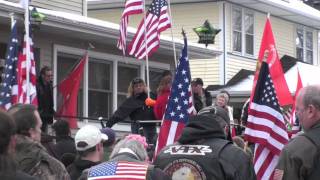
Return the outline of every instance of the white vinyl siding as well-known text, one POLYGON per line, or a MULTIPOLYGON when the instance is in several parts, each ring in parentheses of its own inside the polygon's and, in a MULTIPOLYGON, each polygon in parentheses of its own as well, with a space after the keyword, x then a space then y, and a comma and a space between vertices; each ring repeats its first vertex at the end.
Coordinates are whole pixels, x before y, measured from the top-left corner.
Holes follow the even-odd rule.
POLYGON ((245 57, 229 55, 228 57, 228 61, 226 63, 227 68, 226 77, 228 82, 236 73, 237 73, 242 69, 246 69, 248 70, 255 71, 256 65, 256 61, 246 59, 245 57))
POLYGON ((191 78, 202 78, 204 82, 204 87, 214 84, 219 84, 219 61, 216 59, 195 59, 193 60, 189 60, 191 73, 191 78))
MULTIPOLYGON (((84 15, 84 11, 86 11, 84 8, 84 3, 86 3, 86 0, 32 0, 31 3, 32 6, 48 9, 57 11, 61 11, 75 14, 84 15)), ((19 3, 20 0, 7 0, 9 1, 17 3, 19 3)))

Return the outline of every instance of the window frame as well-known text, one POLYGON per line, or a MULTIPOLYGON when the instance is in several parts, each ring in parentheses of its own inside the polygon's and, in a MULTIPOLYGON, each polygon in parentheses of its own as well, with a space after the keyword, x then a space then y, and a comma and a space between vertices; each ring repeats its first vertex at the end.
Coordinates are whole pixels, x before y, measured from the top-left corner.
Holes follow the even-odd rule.
POLYGON ((231 49, 232 53, 242 56, 253 58, 255 54, 255 12, 249 9, 233 5, 231 9, 231 49), (234 10, 237 10, 241 12, 241 32, 240 30, 241 36, 241 52, 239 51, 235 51, 234 48, 234 31, 239 32, 238 30, 234 30, 234 25, 233 14, 234 10), (253 30, 252 34, 249 34, 249 35, 253 37, 252 46, 252 54, 248 54, 246 51, 247 46, 246 41, 246 36, 248 33, 246 32, 245 27, 245 17, 247 14, 252 15, 253 21, 253 30))

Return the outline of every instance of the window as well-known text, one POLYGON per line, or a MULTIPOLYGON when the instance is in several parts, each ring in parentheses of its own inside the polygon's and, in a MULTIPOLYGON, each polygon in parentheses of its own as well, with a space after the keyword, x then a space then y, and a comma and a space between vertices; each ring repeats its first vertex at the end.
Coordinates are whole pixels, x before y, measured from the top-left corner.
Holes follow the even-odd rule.
POLYGON ((118 65, 118 108, 126 98, 127 97, 128 87, 132 79, 136 77, 140 77, 140 69, 138 65, 131 65, 120 63, 118 65))
MULTIPOLYGON (((81 56, 73 55, 59 52, 58 54, 57 61, 57 84, 59 84, 63 79, 67 77, 67 76, 79 62, 81 58, 81 56)), ((83 78, 80 85, 80 88, 78 94, 78 106, 77 108, 78 116, 83 116, 83 78)), ((62 98, 59 93, 59 91, 57 91, 57 109, 63 105, 62 98)))
POLYGON ((313 64, 313 32, 303 27, 297 27, 296 42, 296 56, 299 61, 302 61, 311 64, 313 64))
POLYGON ((232 35, 232 43, 233 51, 239 53, 241 53, 241 55, 253 55, 254 53, 254 17, 253 13, 244 9, 236 7, 233 7, 232 12, 232 30, 233 28, 232 35))
POLYGON ((104 60, 101 60, 90 58, 89 63, 89 72, 88 76, 89 80, 88 85, 89 83, 88 105, 89 103, 88 109, 88 113, 89 117, 93 117, 96 118, 101 116, 104 117, 109 117, 112 113, 112 63, 104 60))

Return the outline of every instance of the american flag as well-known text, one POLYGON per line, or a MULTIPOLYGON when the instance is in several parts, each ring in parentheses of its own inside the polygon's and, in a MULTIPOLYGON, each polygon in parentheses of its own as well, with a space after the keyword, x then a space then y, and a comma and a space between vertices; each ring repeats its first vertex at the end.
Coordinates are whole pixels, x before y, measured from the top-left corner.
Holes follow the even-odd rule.
POLYGON ((153 1, 150 7, 146 16, 145 27, 144 26, 144 17, 142 20, 134 37, 129 46, 128 51, 130 55, 134 55, 136 58, 140 59, 144 58, 146 54, 149 56, 158 49, 160 42, 160 33, 171 27, 171 24, 169 16, 167 10, 168 5, 166 1, 164 0, 153 0, 153 1), (145 32, 146 30, 147 48, 147 52, 145 49, 145 32))
POLYGON ((13 102, 13 98, 17 93, 17 87, 16 72, 16 68, 18 52, 18 47, 17 30, 16 23, 14 23, 11 33, 9 42, 7 48, 6 56, 4 73, 2 76, 2 82, 0 88, 0 106, 6 110, 10 108, 13 102))
POLYGON ((182 54, 177 67, 175 77, 172 85, 170 94, 169 98, 160 130, 158 138, 157 146, 155 155, 165 146, 171 144, 176 141, 179 136, 180 136, 185 125, 189 119, 189 115, 192 114, 195 110, 192 103, 191 87, 190 84, 191 78, 188 58, 187 55, 187 41, 185 37, 184 42, 184 47, 182 51, 182 54))
POLYGON ((26 42, 27 38, 24 34, 23 51, 19 53, 18 59, 17 70, 17 78, 18 90, 16 103, 29 104, 37 105, 38 104, 37 100, 36 87, 36 73, 34 56, 33 49, 33 42, 31 37, 29 37, 29 43, 30 45, 28 49, 27 47, 26 49, 26 42), (27 49, 29 50, 30 57, 29 70, 29 84, 27 81, 27 57, 26 52, 27 54, 27 49), (27 91, 29 91, 29 97, 27 97, 27 91))
POLYGON ((129 16, 132 15, 137 14, 141 14, 143 11, 143 1, 141 0, 127 0, 125 4, 125 8, 122 14, 120 25, 120 30, 119 28, 120 34, 119 39, 117 45, 118 48, 123 51, 123 55, 125 55, 126 46, 127 28, 129 21, 129 16))
POLYGON ((130 162, 121 161, 117 162, 107 162, 91 167, 88 173, 88 180, 102 180, 106 179, 110 180, 115 179, 121 180, 119 179, 137 180, 146 179, 146 177, 148 166, 147 164, 135 162, 130 162))
POLYGON ((248 118, 247 127, 245 131, 245 136, 248 141, 256 143, 255 151, 254 164, 255 171, 258 179, 269 179, 273 172, 278 161, 280 152, 284 146, 288 141, 288 136, 284 120, 275 90, 272 78, 271 78, 268 65, 266 62, 262 62, 261 67, 256 86, 252 100, 249 107, 249 114, 248 118))

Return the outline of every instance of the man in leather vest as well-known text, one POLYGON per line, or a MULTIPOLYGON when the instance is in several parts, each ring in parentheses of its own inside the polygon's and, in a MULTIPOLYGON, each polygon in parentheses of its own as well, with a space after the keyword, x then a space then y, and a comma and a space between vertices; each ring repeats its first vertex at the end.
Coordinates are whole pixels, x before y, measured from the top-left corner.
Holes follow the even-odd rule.
POLYGON ((320 92, 320 86, 318 85, 316 86, 308 86, 301 89, 296 100, 296 114, 302 126, 304 133, 299 135, 290 141, 284 148, 281 153, 279 162, 276 168, 274 175, 274 179, 294 180, 311 179, 320 179, 320 163, 319 159, 320 155, 320 92))
POLYGON ((233 145, 230 141, 226 140, 226 136, 222 127, 222 125, 226 125, 229 120, 227 112, 222 107, 214 107, 212 106, 210 110, 192 117, 190 119, 186 126, 183 130, 177 144, 170 145, 164 148, 157 156, 155 162, 155 166, 163 170, 175 180, 194 179, 232 179, 236 180, 241 179, 251 180, 256 178, 251 160, 247 154, 239 148, 233 145))

